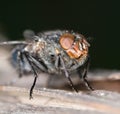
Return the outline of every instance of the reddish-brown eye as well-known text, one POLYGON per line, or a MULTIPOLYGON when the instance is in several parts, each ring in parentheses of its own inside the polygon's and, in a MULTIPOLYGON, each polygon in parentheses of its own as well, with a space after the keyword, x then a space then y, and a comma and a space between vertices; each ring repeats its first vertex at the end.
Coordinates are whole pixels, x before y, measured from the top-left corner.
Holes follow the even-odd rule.
POLYGON ((69 33, 67 33, 63 34, 60 38, 60 43, 63 49, 64 48, 66 50, 70 48, 71 48, 72 45, 74 41, 74 35, 73 35, 69 33))

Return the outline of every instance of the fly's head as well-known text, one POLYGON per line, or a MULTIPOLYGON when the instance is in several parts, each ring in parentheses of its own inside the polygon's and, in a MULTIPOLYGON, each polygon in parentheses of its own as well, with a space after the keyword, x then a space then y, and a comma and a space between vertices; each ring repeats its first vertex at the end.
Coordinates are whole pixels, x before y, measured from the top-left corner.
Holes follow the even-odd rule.
POLYGON ((70 58, 77 60, 78 62, 85 59, 88 55, 88 49, 90 45, 86 40, 81 34, 75 34, 67 33, 63 33, 65 34, 61 35, 60 40, 61 41, 59 41, 62 48, 63 48, 70 58))

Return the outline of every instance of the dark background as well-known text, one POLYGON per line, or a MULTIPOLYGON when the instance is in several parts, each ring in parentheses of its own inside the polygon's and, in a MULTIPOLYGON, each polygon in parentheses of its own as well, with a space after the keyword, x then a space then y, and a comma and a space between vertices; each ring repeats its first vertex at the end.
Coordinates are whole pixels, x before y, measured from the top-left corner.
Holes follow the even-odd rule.
POLYGON ((94 0, 41 0, 37 1, 29 0, 19 1, 15 0, 17 1, 6 1, 0 2, 0 32, 4 34, 8 37, 9 37, 9 40, 17 40, 23 38, 22 34, 25 29, 31 29, 35 31, 36 32, 47 30, 58 29, 68 29, 76 31, 81 33, 87 37, 92 37, 91 40, 91 46, 90 50, 91 60, 91 68, 95 68, 116 69, 120 69, 120 51, 119 53, 120 45, 120 34, 119 36, 120 30, 120 2, 118 2, 114 0, 106 0, 102 1, 94 0))

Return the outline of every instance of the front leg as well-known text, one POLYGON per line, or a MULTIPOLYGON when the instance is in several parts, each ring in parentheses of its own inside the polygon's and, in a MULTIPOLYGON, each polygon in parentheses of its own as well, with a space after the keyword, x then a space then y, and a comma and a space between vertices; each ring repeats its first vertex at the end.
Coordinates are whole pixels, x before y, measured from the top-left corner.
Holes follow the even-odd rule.
POLYGON ((89 57, 88 59, 84 65, 78 68, 78 74, 80 78, 81 79, 82 79, 85 85, 88 89, 89 90, 93 91, 94 89, 89 83, 86 78, 87 78, 87 76, 89 65, 89 57))
POLYGON ((65 75, 68 80, 70 85, 74 91, 78 92, 78 91, 74 86, 69 74, 67 70, 63 59, 61 55, 59 53, 58 55, 60 63, 61 66, 63 71, 64 71, 65 75))

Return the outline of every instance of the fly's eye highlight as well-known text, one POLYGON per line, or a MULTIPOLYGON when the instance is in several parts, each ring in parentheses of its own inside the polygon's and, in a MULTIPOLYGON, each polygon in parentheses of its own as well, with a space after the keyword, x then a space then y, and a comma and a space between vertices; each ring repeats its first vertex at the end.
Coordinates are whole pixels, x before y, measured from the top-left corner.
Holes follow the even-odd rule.
POLYGON ((67 33, 63 34, 60 38, 60 45, 61 45, 63 49, 67 50, 67 49, 71 48, 71 47, 73 43, 75 38, 74 35, 70 34, 71 33, 67 33))

